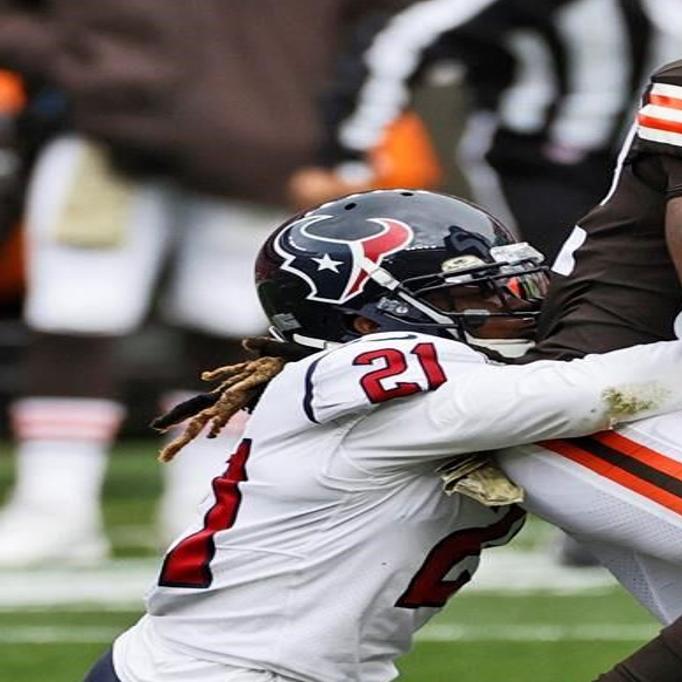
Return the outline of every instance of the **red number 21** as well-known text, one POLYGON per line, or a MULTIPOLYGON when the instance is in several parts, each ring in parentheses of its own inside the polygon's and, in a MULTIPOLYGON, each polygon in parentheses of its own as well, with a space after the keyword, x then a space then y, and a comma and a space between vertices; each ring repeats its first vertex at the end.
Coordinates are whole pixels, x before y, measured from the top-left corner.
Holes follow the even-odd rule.
MULTIPOLYGON (((360 382, 371 403, 380 403, 395 398, 407 396, 422 391, 421 386, 415 382, 396 382, 393 388, 385 388, 382 381, 390 377, 398 376, 406 371, 408 366, 408 361, 403 351, 393 348, 365 352, 357 356, 353 361, 353 365, 374 365, 378 361, 382 361, 384 366, 369 372, 361 378, 360 382)), ((429 390, 434 390, 448 380, 439 362, 435 346, 431 343, 419 343, 409 353, 416 356, 427 380, 429 390)))

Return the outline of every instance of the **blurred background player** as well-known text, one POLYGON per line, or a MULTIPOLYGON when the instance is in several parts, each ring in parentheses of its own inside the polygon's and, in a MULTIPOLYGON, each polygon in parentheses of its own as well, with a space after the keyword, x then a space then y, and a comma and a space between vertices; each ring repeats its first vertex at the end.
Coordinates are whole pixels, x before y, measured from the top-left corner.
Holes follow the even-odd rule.
POLYGON ((19 320, 24 290, 23 234, 21 227, 21 217, 23 205, 23 190, 28 167, 26 143, 30 136, 24 135, 28 99, 26 86, 16 74, 3 70, 0 74, 0 384, 3 389, 3 399, 0 403, 0 429, 4 432, 6 400, 5 396, 18 390, 20 357, 25 346, 26 338, 23 326, 19 320))
MULTIPOLYGON (((436 66, 453 62, 463 68, 463 81, 470 100, 470 110, 458 151, 458 165, 469 181, 475 200, 511 225, 551 261, 577 219, 590 209, 606 192, 612 167, 630 116, 633 98, 653 68, 679 56, 679 34, 651 20, 650 1, 640 0, 424 0, 413 4, 359 37, 355 51, 348 56, 325 100, 324 115, 329 138, 320 155, 321 166, 300 172, 292 179, 292 194, 301 206, 365 186, 367 154, 387 127, 411 101, 416 86, 436 66)), ((682 11, 682 2, 671 0, 670 4, 682 11)))
MULTIPOLYGON (((285 180, 295 168, 309 162, 320 139, 313 103, 344 31, 364 14, 385 4, 334 0, 297 0, 252 4, 204 0, 198 3, 168 3, 163 0, 85 3, 63 1, 7 3, 0 14, 0 64, 47 83, 65 94, 64 131, 51 139, 37 158, 26 208, 28 283, 25 317, 33 333, 27 352, 24 397, 12 405, 12 424, 18 444, 15 488, 0 518, 0 566, 30 565, 46 561, 91 561, 106 555, 108 543, 102 532, 99 499, 108 451, 125 413, 118 391, 117 341, 139 327, 152 303, 155 286, 165 267, 169 270, 168 290, 160 303, 167 320, 186 329, 187 375, 175 378, 191 390, 201 368, 242 355, 236 340, 266 327, 252 288, 252 265, 257 246, 283 214, 285 180)), ((181 530, 202 486, 231 451, 229 442, 200 441, 194 457, 181 459, 169 470, 160 514, 165 541, 181 530)))
POLYGON ((21 255, 21 239, 19 225, 22 206, 21 195, 23 164, 18 121, 26 105, 26 93, 24 85, 17 75, 8 71, 0 71, 0 319, 11 316, 20 300, 23 289, 23 265, 21 255))

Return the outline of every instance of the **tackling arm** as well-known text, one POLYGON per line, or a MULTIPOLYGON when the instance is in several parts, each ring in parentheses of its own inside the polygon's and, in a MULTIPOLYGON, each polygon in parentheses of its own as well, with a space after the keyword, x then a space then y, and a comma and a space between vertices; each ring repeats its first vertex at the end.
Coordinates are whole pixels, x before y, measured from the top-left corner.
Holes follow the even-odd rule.
POLYGON ((410 399, 383 406, 361 420, 347 440, 366 452, 368 457, 395 465, 422 458, 439 458, 530 443, 547 439, 577 437, 611 428, 617 424, 682 409, 682 342, 672 341, 633 347, 568 362, 542 361, 522 366, 463 365, 459 373, 450 373, 448 381, 435 391, 410 399), (395 427, 402 424, 409 425, 408 429, 395 427))
POLYGON ((619 424, 682 408, 682 342, 665 342, 634 347, 566 362, 542 361, 523 366, 487 367, 488 377, 471 375, 462 390, 453 385, 451 395, 441 408, 441 418, 459 422, 458 431, 453 434, 461 452, 496 448, 554 438, 576 437, 611 428, 619 424))

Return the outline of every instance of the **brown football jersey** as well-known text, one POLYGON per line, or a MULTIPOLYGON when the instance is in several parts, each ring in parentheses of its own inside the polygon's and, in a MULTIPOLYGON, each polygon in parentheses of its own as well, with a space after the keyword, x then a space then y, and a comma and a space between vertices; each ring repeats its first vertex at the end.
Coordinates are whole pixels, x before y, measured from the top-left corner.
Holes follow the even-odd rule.
POLYGON ((624 147, 614 178, 612 188, 607 197, 578 223, 555 262, 553 279, 539 324, 538 345, 524 360, 544 358, 566 359, 638 344, 675 338, 674 321, 682 309, 682 289, 667 249, 665 238, 665 212, 668 199, 682 195, 682 59, 660 69, 652 76, 634 125, 624 147))

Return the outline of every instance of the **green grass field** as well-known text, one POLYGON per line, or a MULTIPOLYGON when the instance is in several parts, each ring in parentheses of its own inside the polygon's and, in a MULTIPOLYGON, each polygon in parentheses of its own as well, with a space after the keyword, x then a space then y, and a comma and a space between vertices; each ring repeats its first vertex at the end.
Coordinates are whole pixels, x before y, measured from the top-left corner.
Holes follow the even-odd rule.
MULTIPOLYGON (((579 589, 574 586, 561 584, 561 574, 553 588, 527 586, 522 589, 464 590, 422 631, 413 651, 400 662, 401 680, 414 682, 588 682, 656 631, 652 619, 618 588, 607 585, 579 589)), ((91 662, 107 647, 114 635, 136 619, 140 610, 127 600, 104 607, 77 601, 50 608, 41 605, 14 607, 0 589, 0 682, 79 682, 91 662)), ((160 489, 159 472, 152 445, 131 442, 118 448, 112 460, 105 491, 105 518, 117 561, 110 588, 116 590, 116 575, 125 575, 127 566, 153 571, 155 548, 154 520, 155 504, 160 489)), ((546 542, 551 530, 534 520, 514 545, 524 553, 546 542)), ((33 581, 53 579, 41 569, 11 576, 0 574, 0 584, 25 586, 29 591, 33 581)), ((11 463, 6 447, 0 450, 0 496, 6 491, 11 480, 11 463)), ((67 575, 55 576, 55 590, 64 580, 83 581, 88 577, 82 568, 67 575)), ((506 564, 500 570, 511 570, 506 564)))

